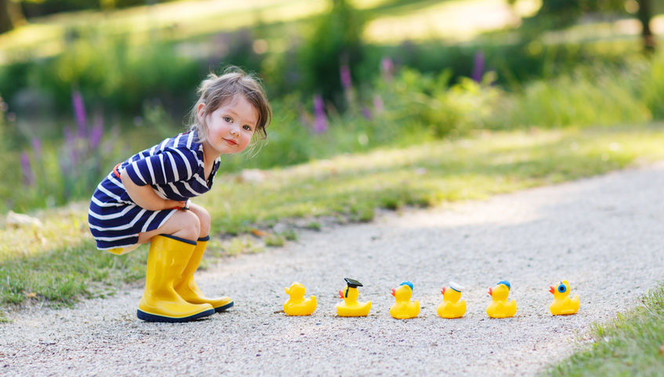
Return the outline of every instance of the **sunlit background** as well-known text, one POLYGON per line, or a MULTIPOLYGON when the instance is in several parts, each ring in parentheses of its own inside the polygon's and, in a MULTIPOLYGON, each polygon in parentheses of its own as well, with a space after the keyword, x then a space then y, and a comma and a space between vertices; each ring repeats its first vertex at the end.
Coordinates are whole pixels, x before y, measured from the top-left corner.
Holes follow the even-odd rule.
POLYGON ((224 171, 288 166, 345 153, 362 152, 385 146, 407 146, 430 140, 460 137, 481 130, 570 127, 646 123, 664 119, 664 57, 660 52, 664 30, 664 2, 655 0, 215 0, 158 1, 154 0, 0 0, 0 158, 0 211, 26 211, 89 198, 97 182, 118 161, 186 128, 185 118, 195 100, 195 88, 208 72, 221 72, 227 65, 236 65, 262 78, 276 115, 269 131, 269 142, 257 153, 224 159, 224 171))

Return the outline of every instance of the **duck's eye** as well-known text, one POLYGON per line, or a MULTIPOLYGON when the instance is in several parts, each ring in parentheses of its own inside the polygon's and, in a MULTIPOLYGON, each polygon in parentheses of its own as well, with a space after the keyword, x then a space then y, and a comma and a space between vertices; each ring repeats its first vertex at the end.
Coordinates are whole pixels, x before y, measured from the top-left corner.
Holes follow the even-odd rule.
POLYGON ((558 287, 558 291, 561 293, 567 292, 566 291, 567 289, 565 285, 564 284, 560 284, 558 287))

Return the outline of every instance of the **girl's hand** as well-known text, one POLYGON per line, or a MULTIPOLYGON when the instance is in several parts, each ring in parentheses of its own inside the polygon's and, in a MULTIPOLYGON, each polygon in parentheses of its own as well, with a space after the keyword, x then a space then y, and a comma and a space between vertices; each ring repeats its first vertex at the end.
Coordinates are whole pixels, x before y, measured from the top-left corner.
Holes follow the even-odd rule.
POLYGON ((188 209, 187 201, 181 201, 165 200, 166 204, 165 208, 163 209, 179 209, 184 210, 188 209))

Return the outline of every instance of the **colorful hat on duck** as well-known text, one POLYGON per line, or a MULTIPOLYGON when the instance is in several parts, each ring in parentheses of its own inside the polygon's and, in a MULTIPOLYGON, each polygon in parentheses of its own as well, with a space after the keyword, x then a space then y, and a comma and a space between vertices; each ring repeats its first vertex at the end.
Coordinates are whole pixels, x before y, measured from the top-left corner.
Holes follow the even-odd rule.
POLYGON ((457 283, 452 281, 449 282, 449 287, 454 290, 458 292, 460 292, 465 289, 464 288, 464 287, 457 283))

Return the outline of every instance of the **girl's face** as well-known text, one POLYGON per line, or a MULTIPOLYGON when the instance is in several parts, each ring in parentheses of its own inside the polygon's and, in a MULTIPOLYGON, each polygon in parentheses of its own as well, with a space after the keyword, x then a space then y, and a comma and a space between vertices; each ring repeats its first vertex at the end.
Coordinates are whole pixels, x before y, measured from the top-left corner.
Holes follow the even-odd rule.
MULTIPOLYGON (((251 140, 258 121, 258 113, 254 107, 248 102, 244 96, 240 95, 225 103, 212 112, 205 116, 205 123, 207 127, 208 136, 203 148, 208 148, 210 152, 216 156, 241 152, 247 147, 251 140)), ((198 108, 199 119, 204 116, 205 104, 200 104, 198 108)))

